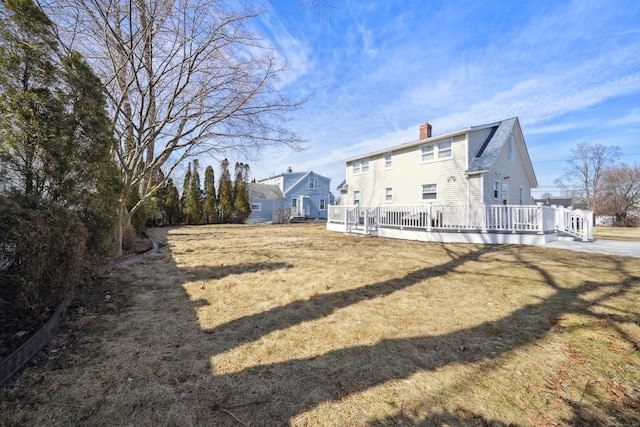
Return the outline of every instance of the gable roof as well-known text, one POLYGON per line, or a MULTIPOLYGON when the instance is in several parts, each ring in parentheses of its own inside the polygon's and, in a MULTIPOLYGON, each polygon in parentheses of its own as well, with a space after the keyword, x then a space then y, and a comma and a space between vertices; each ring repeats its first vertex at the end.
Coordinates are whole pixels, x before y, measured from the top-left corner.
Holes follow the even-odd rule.
POLYGON ((285 197, 277 185, 262 184, 254 183, 248 183, 248 198, 251 199, 281 200, 285 200, 285 197))

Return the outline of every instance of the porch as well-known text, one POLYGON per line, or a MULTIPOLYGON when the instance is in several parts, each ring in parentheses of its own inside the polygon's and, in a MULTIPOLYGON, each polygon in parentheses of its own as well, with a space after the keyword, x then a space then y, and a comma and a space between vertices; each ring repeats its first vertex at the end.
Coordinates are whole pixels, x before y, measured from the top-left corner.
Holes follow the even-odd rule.
POLYGON ((518 244, 540 245, 563 238, 587 241, 593 240, 593 212, 555 206, 489 205, 448 205, 426 204, 406 206, 379 206, 371 208, 357 206, 329 206, 327 230, 348 233, 413 240, 455 243, 518 244))

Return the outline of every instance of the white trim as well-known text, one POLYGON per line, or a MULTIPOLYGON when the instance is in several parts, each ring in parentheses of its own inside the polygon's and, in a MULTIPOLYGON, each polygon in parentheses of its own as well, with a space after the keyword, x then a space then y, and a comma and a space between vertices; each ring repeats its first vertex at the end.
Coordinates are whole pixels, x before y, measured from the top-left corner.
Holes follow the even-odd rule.
POLYGON ((393 188, 391 187, 385 187, 384 192, 384 203, 392 203, 393 201, 393 188))
POLYGON ((393 156, 394 155, 390 152, 383 154, 383 164, 384 170, 388 170, 392 169, 393 156), (388 160, 387 158, 388 156, 388 160), (388 166, 387 164, 388 162, 388 166))
MULTIPOLYGON (((430 183, 426 184, 421 184, 420 187, 420 195, 419 200, 420 198, 421 202, 426 202, 431 203, 438 200, 438 187, 437 183, 430 183), (427 186, 434 186, 436 191, 432 192, 435 193, 435 198, 424 198, 425 193, 423 188, 427 186)), ((431 194, 432 193, 427 193, 427 194, 431 194)))
POLYGON ((449 160, 453 158, 453 138, 441 139, 440 140, 420 145, 418 150, 420 162, 422 164, 426 163, 430 163, 438 161, 449 160), (425 160, 424 155, 423 149, 428 147, 432 149, 430 152, 433 158, 425 160), (448 144, 448 148, 441 149, 441 144, 448 144), (443 152, 448 154, 444 158, 441 154, 443 152))

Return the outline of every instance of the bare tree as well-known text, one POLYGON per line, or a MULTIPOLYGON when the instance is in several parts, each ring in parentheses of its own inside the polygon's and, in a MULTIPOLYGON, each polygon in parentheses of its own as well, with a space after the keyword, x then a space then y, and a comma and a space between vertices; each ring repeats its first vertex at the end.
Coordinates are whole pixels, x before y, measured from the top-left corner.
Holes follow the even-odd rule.
POLYGON ((607 169, 602 176, 602 196, 600 204, 602 214, 614 216, 616 225, 626 226, 631 225, 635 225, 640 218, 640 167, 637 163, 633 166, 622 164, 617 166, 607 169))
POLYGON ((105 85, 113 124, 119 143, 115 154, 119 163, 126 191, 139 191, 140 201, 128 212, 122 203, 122 223, 126 226, 131 216, 164 182, 150 185, 154 171, 163 168, 166 180, 182 160, 206 153, 221 154, 233 150, 248 158, 254 157, 266 145, 284 145, 298 150, 302 141, 286 124, 288 114, 300 107, 304 101, 287 99, 279 92, 277 84, 283 71, 283 65, 275 51, 251 31, 250 24, 261 12, 222 0, 59 0, 43 5, 58 25, 60 40, 69 48, 83 52, 105 85))
POLYGON ((607 146, 600 144, 591 144, 584 142, 571 151, 572 155, 567 161, 567 165, 563 176, 555 181, 563 190, 566 194, 582 199, 587 208, 591 210, 596 214, 600 214, 598 203, 602 184, 601 182, 603 174, 607 168, 613 166, 620 156, 620 148, 616 146, 607 146))

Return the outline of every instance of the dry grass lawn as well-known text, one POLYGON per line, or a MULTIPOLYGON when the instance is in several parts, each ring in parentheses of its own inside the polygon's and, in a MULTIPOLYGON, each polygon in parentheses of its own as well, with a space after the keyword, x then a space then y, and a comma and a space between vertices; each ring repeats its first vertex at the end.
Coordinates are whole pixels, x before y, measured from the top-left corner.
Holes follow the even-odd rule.
POLYGON ((440 244, 349 236, 325 231, 324 225, 171 227, 150 231, 165 246, 143 264, 113 271, 80 295, 70 319, 47 352, 0 391, 0 425, 173 426, 370 426, 421 425, 479 426, 638 425, 640 421, 640 259, 530 247, 440 244))
POLYGON ((594 238, 599 239, 615 240, 630 241, 635 241, 640 242, 640 227, 594 227, 594 238))

